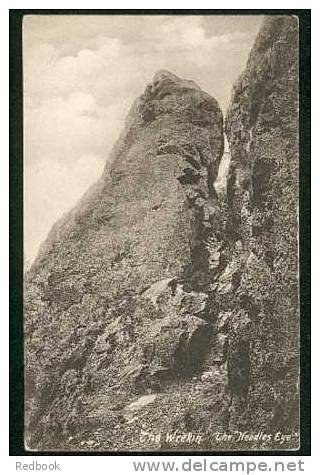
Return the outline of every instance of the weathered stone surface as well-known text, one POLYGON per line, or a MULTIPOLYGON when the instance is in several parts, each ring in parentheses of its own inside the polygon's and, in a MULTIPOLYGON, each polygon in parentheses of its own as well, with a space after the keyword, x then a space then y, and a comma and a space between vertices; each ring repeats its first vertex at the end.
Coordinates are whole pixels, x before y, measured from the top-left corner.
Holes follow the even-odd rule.
MULTIPOLYGON (((225 126, 230 148, 230 166, 225 194, 215 181, 223 151, 222 113, 216 101, 191 81, 183 80, 166 71, 160 71, 133 106, 123 132, 112 153, 112 165, 75 208, 54 226, 26 280, 25 306, 27 443, 32 449, 113 450, 222 449, 212 446, 211 433, 236 430, 293 433, 299 429, 298 394, 299 334, 297 262, 298 150, 298 27, 296 18, 288 16, 267 18, 252 50, 246 68, 234 88, 225 126), (187 431, 204 433, 204 441, 177 445, 159 439, 141 438, 139 434, 187 431)), ((260 448, 254 442, 225 449, 260 448)), ((287 444, 286 448, 297 448, 296 440, 287 444)))
POLYGON ((148 395, 142 396, 127 406, 124 410, 127 412, 133 412, 138 411, 142 408, 152 403, 156 400, 157 396, 158 395, 152 394, 148 395))
MULTIPOLYGON (((238 264, 241 271, 235 294, 237 304, 232 319, 233 330, 229 338, 229 382, 234 394, 238 394, 247 385, 248 397, 244 406, 235 402, 230 423, 233 428, 240 424, 273 431, 276 427, 283 431, 298 431, 299 412, 295 409, 298 398, 297 389, 299 342, 298 275, 298 231, 297 220, 298 198, 298 138, 298 19, 292 16, 268 17, 254 44, 245 70, 235 86, 226 121, 226 130, 230 146, 231 162, 227 194, 229 219, 228 226, 229 238, 242 242, 242 266, 238 257, 233 258, 238 264), (283 379, 277 377, 277 368, 288 358, 297 363, 290 365, 290 378, 283 373, 283 379)), ((224 273, 222 289, 228 291, 230 284, 224 273)))
POLYGON ((211 332, 205 318, 209 318, 207 287, 209 281, 207 240, 212 232, 210 221, 217 199, 213 185, 223 151, 222 113, 216 101, 191 81, 183 80, 166 71, 159 71, 141 97, 136 100, 127 119, 126 126, 112 153, 111 166, 74 209, 60 220, 51 231, 26 279, 25 312, 27 386, 29 444, 35 448, 63 445, 68 433, 66 418, 77 409, 73 393, 65 400, 66 391, 73 383, 65 383, 66 372, 72 370, 77 377, 76 392, 88 399, 78 413, 85 417, 93 406, 97 392, 119 391, 127 395, 149 391, 169 374, 178 378, 196 370, 208 348, 211 332), (50 433, 48 415, 59 424, 63 434, 50 433))
POLYGON ((157 303, 160 296, 166 291, 170 292, 170 284, 173 285, 177 285, 173 283, 174 279, 170 278, 166 279, 164 279, 157 282, 149 286, 142 294, 145 298, 150 299, 154 306, 157 306, 157 303))
POLYGON ((184 373, 188 374, 193 372, 196 367, 200 364, 210 341, 210 329, 209 324, 200 318, 195 316, 186 314, 186 317, 166 317, 153 328, 154 354, 149 368, 152 370, 156 366, 167 368, 170 370, 174 370, 175 374, 179 374, 184 373))

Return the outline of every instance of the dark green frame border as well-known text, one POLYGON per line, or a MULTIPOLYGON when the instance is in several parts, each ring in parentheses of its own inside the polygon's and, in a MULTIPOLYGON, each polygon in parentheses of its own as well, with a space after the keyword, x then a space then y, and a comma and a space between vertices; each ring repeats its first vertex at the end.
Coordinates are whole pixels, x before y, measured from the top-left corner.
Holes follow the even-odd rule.
POLYGON ((311 333, 311 280, 310 276, 311 262, 311 246, 310 242, 311 226, 311 160, 310 156, 311 150, 310 116, 311 110, 311 10, 164 10, 9 10, 10 34, 10 190, 10 354, 10 455, 38 456, 43 455, 170 455, 193 455, 189 452, 102 452, 97 453, 83 452, 79 453, 59 452, 27 452, 24 447, 24 415, 23 340, 23 106, 22 73, 22 24, 24 15, 54 15, 117 15, 121 14, 150 15, 231 15, 283 15, 293 14, 299 18, 300 60, 300 214, 299 218, 300 254, 300 300, 301 322, 301 379, 300 386, 301 396, 300 409, 301 431, 301 446, 298 451, 201 452, 196 455, 235 455, 239 456, 274 455, 288 456, 299 455, 311 455, 311 373, 310 369, 311 333))

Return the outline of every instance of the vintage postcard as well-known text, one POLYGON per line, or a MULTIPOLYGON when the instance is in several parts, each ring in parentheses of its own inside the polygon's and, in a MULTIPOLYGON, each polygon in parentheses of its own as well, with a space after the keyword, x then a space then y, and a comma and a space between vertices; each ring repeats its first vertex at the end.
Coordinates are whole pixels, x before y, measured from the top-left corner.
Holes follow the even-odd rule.
POLYGON ((212 14, 31 14, 23 17, 24 187, 24 362, 25 399, 24 442, 26 450, 38 452, 222 452, 299 450, 300 442, 299 189, 299 16, 287 14, 219 15, 212 14))

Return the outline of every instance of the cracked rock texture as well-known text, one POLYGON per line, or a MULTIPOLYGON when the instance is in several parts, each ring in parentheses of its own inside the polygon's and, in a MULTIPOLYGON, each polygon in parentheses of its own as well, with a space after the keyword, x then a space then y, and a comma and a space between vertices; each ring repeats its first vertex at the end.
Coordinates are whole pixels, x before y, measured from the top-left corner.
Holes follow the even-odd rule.
MULTIPOLYGON (((207 290, 210 282, 207 242, 215 230, 217 197, 213 185, 223 152, 223 117, 217 102, 191 81, 182 80, 167 71, 160 71, 132 107, 123 133, 114 149, 112 165, 77 207, 55 225, 26 279, 25 316, 28 422, 31 447, 66 447, 67 439, 75 435, 81 440, 97 403, 99 393, 105 398, 118 398, 120 394, 129 404, 136 395, 159 390, 173 380, 182 379, 199 370, 208 349, 212 331, 211 316, 207 290)), ((122 442, 114 437, 119 449, 129 447, 132 441, 122 442)))
POLYGON ((159 71, 130 111, 124 129, 112 153, 112 165, 76 206, 53 227, 30 271, 25 277, 26 445, 35 450, 235 450, 279 447, 273 439, 255 437, 219 442, 215 434, 247 430, 249 434, 284 432, 290 434, 280 448, 296 448, 298 444, 298 375, 299 335, 297 267, 298 145, 298 26, 295 17, 284 16, 267 19, 253 47, 245 70, 235 86, 224 127, 222 113, 216 101, 191 81, 183 80, 166 71, 159 71), (224 130, 228 138, 231 156, 226 192, 215 186, 223 151, 224 130), (175 434, 191 434, 188 440, 165 436, 175 434))
POLYGON ((297 222, 299 169, 298 74, 298 19, 292 16, 268 17, 263 26, 250 53, 246 69, 234 87, 232 99, 226 118, 226 130, 231 152, 231 163, 228 181, 227 199, 228 203, 228 240, 235 249, 230 265, 238 275, 232 291, 236 309, 230 320, 231 326, 229 337, 229 382, 236 395, 244 389, 246 380, 248 393, 242 395, 242 411, 235 410, 229 423, 235 426, 256 426, 268 432, 279 430, 285 433, 297 433, 299 426, 299 395, 298 390, 299 346, 298 265, 298 226, 297 222))

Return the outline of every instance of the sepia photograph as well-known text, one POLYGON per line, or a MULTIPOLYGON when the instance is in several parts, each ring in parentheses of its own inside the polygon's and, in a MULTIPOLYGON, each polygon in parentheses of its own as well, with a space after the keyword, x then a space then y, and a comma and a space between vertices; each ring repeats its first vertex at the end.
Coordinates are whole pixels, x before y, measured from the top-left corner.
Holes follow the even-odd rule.
POLYGON ((214 9, 208 14, 177 13, 25 14, 22 23, 23 107, 23 315, 24 449, 30 452, 202 453, 296 451, 301 447, 300 339, 299 190, 301 119, 299 112, 299 16, 290 13, 276 14, 215 14, 214 9))

